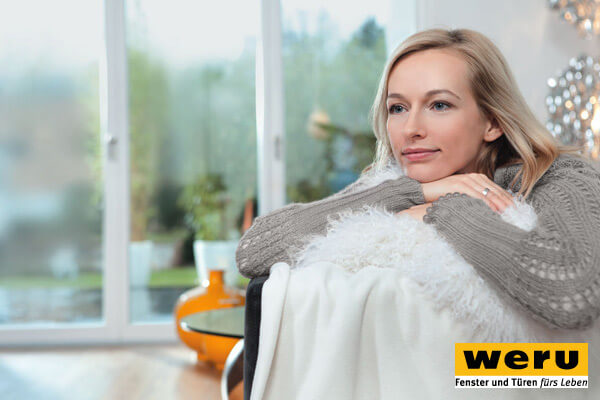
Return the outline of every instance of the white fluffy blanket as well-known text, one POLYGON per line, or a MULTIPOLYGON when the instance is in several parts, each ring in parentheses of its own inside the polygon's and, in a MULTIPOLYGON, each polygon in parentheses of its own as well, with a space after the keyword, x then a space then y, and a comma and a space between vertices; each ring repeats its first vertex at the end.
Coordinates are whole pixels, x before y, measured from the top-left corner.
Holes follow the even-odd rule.
MULTIPOLYGON (((292 266, 282 262, 274 264, 263 287, 259 348, 250 400, 273 399, 332 400, 494 398, 510 399, 555 398, 587 399, 600 398, 600 323, 584 331, 551 329, 532 319, 498 293, 430 226, 407 215, 399 215, 366 205, 361 211, 342 213, 339 219, 330 221, 326 235, 310 237, 292 266), (589 389, 454 389, 454 342, 589 342, 589 389)), ((535 210, 518 197, 516 206, 508 208, 501 216, 504 220, 529 231, 536 223, 535 210)), ((374 185, 404 173, 396 164, 390 164, 386 169, 362 176, 355 190, 374 185)))

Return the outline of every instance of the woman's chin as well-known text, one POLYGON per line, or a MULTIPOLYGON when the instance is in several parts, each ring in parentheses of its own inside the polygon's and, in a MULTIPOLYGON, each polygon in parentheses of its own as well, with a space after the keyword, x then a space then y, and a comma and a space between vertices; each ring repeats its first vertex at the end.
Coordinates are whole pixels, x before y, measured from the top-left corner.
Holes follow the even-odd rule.
POLYGON ((432 182, 443 178, 447 176, 439 173, 439 171, 432 168, 406 168, 405 171, 405 175, 422 183, 432 182))
POLYGON ((407 176, 418 181, 422 183, 425 183, 433 181, 435 179, 431 179, 428 177, 423 177, 420 175, 411 174, 407 174, 407 176))

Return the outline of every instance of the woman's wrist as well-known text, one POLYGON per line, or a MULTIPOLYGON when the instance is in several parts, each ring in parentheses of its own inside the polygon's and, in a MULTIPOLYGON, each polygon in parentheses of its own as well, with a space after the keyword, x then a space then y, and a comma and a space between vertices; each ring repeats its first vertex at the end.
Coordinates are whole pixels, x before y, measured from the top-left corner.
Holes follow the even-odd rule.
POLYGON ((431 197, 428 189, 430 185, 428 185, 428 182, 423 183, 422 181, 421 186, 425 203, 428 203, 433 202, 431 201, 436 199, 431 199, 431 197))

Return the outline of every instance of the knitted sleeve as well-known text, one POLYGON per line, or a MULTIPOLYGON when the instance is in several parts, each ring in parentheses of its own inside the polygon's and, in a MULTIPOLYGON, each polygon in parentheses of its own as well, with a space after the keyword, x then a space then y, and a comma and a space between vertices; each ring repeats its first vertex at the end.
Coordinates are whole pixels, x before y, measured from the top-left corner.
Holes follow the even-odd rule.
POLYGON ((291 264, 293 253, 298 251, 299 245, 308 235, 325 233, 329 216, 334 217, 338 213, 347 209, 356 210, 361 208, 365 205, 380 206, 392 212, 398 212, 418 204, 425 204, 424 196, 420 182, 406 176, 401 176, 396 178, 386 180, 374 186, 365 189, 360 187, 360 179, 335 194, 320 200, 307 203, 292 203, 265 215, 256 217, 251 226, 241 237, 236 250, 236 261, 237 267, 243 276, 251 278, 263 275, 268 275, 270 268, 274 263, 282 261, 291 264))
POLYGON ((589 169, 568 169, 555 170, 542 184, 538 182, 530 194, 530 202, 538 217, 538 225, 530 231, 526 231, 506 222, 482 200, 457 192, 444 195, 427 208, 423 221, 434 226, 456 251, 499 291, 501 295, 515 303, 535 319, 552 327, 575 329, 589 327, 600 314, 600 172, 589 169))

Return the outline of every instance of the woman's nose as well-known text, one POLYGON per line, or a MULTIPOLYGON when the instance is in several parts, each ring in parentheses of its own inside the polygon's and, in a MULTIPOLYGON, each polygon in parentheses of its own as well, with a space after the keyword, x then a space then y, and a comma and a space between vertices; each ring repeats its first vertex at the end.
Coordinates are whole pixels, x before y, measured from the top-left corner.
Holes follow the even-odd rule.
POLYGON ((420 117, 418 112, 412 111, 408 116, 404 125, 403 133, 405 138, 409 139, 416 135, 424 136, 424 131, 420 117))

